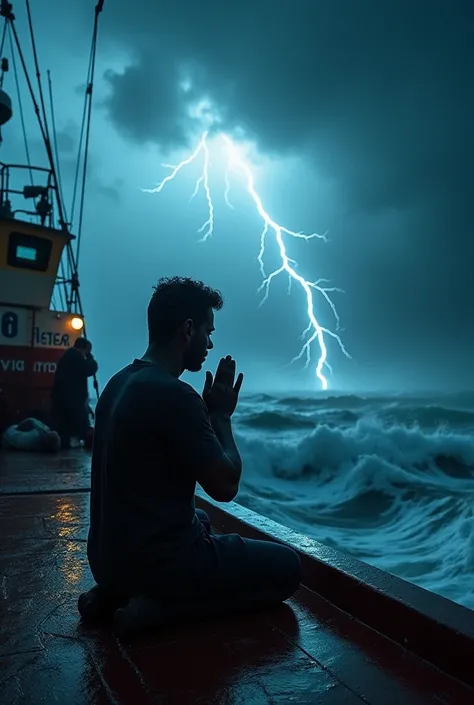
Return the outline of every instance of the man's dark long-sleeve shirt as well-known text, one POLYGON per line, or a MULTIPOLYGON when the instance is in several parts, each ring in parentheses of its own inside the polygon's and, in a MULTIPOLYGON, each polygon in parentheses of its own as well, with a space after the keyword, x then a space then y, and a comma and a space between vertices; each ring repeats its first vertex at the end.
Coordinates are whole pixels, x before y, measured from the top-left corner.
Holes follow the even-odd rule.
POLYGON ((52 400, 54 404, 63 404, 86 403, 88 396, 88 378, 96 374, 99 365, 91 354, 84 357, 79 350, 70 347, 58 361, 52 391, 52 400))
POLYGON ((88 557, 94 578, 100 584, 125 587, 128 581, 131 591, 144 589, 160 572, 189 559, 190 554, 194 554, 203 536, 203 527, 195 513, 194 496, 197 478, 203 468, 213 464, 224 452, 211 425, 207 408, 202 398, 192 387, 173 376, 158 364, 136 360, 120 371, 108 382, 97 404, 91 472, 91 521, 88 542, 88 557))

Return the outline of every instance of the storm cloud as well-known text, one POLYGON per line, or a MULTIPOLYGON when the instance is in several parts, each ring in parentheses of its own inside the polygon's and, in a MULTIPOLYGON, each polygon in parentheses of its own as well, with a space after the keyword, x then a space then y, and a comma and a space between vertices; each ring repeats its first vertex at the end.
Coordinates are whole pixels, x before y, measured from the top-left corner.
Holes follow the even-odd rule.
POLYGON ((131 138, 139 142, 154 141, 166 147, 189 143, 193 125, 189 117, 189 105, 197 99, 208 98, 221 116, 224 129, 242 127, 248 136, 257 140, 261 150, 280 152, 295 150, 311 158, 319 169, 339 180, 346 202, 356 209, 367 210, 438 205, 438 199, 452 204, 455 218, 461 201, 472 192, 472 171, 467 155, 473 151, 472 113, 474 44, 472 3, 466 2, 423 1, 301 1, 296 3, 252 2, 153 3, 137 0, 134 15, 112 9, 108 27, 133 49, 134 59, 122 74, 109 72, 111 94, 108 103, 111 118, 131 138), (188 79, 192 88, 186 93, 181 86, 188 79))
POLYGON ((257 143, 261 153, 301 155, 319 174, 335 183, 336 209, 346 232, 358 232, 359 250, 346 241, 347 253, 367 262, 359 271, 365 281, 357 283, 347 276, 351 286, 372 290, 382 332, 392 347, 402 338, 420 339, 422 349, 433 350, 434 359, 452 352, 453 342, 469 355, 474 352, 474 301, 473 172, 474 42, 473 5, 469 2, 386 0, 382 2, 341 0, 283 3, 246 1, 237 3, 205 2, 152 3, 136 0, 132 17, 127 4, 110 10, 106 31, 130 51, 130 62, 123 71, 106 73, 110 91, 106 104, 111 119, 124 136, 138 144, 153 142, 168 150, 189 144, 201 126, 188 116, 192 103, 206 98, 220 117, 222 128, 231 132, 238 128, 257 143), (406 244, 396 256, 372 244, 378 233, 382 241, 389 230, 406 244))
MULTIPOLYGON (((298 332, 306 326, 300 293, 286 297, 286 283, 276 284, 264 308, 257 310, 259 222, 250 205, 237 193, 243 206, 233 213, 218 209, 215 237, 202 248, 194 244, 205 206, 199 198, 186 208, 192 174, 158 197, 141 194, 140 187, 152 186, 164 175, 159 164, 163 155, 173 163, 179 153, 195 145, 204 123, 192 110, 205 103, 218 121, 214 127, 255 143, 257 153, 271 161, 258 184, 273 215, 291 228, 329 231, 331 243, 291 243, 291 252, 308 278, 327 277, 347 292, 336 296, 345 344, 353 356, 353 363, 330 351, 338 387, 472 386, 474 350, 474 195, 472 118, 474 105, 474 3, 439 0, 299 0, 295 2, 244 1, 161 2, 117 0, 105 3, 101 19, 91 156, 92 168, 84 237, 82 289, 97 310, 107 308, 112 294, 117 315, 97 324, 98 336, 107 324, 107 340, 98 343, 113 372, 135 349, 144 306, 155 276, 190 273, 224 288, 228 300, 218 326, 218 353, 233 352, 246 368, 248 385, 254 369, 256 387, 265 375, 268 386, 287 375, 281 366, 299 351, 298 332), (129 346, 121 359, 119 334, 125 314, 129 346), (107 285, 98 283, 97 275, 107 271, 107 285), (133 258, 130 253, 130 233, 133 229, 133 258), (128 271, 133 262, 138 274, 128 271)), ((42 33, 67 47, 58 82, 83 81, 94 0, 70 5, 51 0, 56 11, 47 23, 39 19, 42 33)), ((330 310, 317 304, 323 323, 332 326, 330 310)), ((311 371, 300 378, 301 386, 314 383, 311 371)), ((63 99, 58 108, 73 108, 63 99)))

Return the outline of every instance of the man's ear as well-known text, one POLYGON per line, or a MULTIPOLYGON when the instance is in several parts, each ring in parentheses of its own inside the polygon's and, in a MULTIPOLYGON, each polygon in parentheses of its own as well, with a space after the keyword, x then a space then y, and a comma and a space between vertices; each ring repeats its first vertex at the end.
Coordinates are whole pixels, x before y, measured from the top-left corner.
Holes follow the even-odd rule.
POLYGON ((183 324, 182 328, 185 340, 190 341, 194 334, 195 330, 194 321, 191 319, 186 319, 183 324))

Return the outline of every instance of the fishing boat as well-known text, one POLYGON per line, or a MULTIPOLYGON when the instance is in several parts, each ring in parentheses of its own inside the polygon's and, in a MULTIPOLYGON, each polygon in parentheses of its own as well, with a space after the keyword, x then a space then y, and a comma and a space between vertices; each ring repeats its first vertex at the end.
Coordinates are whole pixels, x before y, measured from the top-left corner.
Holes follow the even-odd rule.
MULTIPOLYGON (((437 704, 474 705, 474 612, 297 533, 235 503, 220 505, 198 491, 195 503, 210 515, 213 531, 284 543, 298 551, 303 565, 303 585, 288 603, 259 613, 168 628, 132 639, 116 637, 111 626, 90 627, 79 622, 77 595, 93 586, 86 555, 90 482, 90 455, 84 448, 50 454, 0 451, 0 701, 11 704, 70 703, 74 705, 144 705, 155 703, 170 705, 260 705, 281 704, 364 705, 437 704)), ((51 382, 58 356, 84 331, 85 321, 79 297, 78 246, 64 212, 52 122, 49 131, 43 99, 35 100, 42 126, 49 166, 38 170, 39 181, 16 189, 9 178, 15 169, 29 176, 30 165, 2 165, 0 236, 0 351, 4 425, 39 410, 47 413, 51 382), (15 197, 30 199, 28 212, 13 205, 15 197), (63 305, 54 305, 55 292, 63 292, 63 305)), ((0 95, 0 123, 12 122, 11 100, 2 83, 0 95)), ((16 37, 12 6, 2 1, 0 10, 15 43, 16 37)), ((94 17, 93 53, 97 36, 97 24, 103 3, 99 1, 94 17)), ((86 96, 92 94, 92 75, 88 76, 86 96)))
MULTIPOLYGON (((80 294, 80 283, 78 270, 85 191, 94 62, 88 79, 82 133, 86 135, 84 145, 81 137, 72 203, 79 203, 77 236, 73 235, 66 213, 60 175, 51 80, 48 80, 50 110, 48 115, 34 36, 30 6, 26 3, 34 61, 34 71, 29 71, 16 27, 12 3, 2 0, 0 9, 3 25, 0 56, 1 62, 0 89, 0 125, 7 132, 14 122, 16 132, 23 127, 26 162, 11 164, 0 161, 0 430, 27 417, 48 419, 51 390, 58 359, 85 331, 85 322, 80 294), (39 132, 45 149, 46 165, 36 166, 31 164, 18 74, 21 70, 28 89, 30 102, 37 117, 39 132), (12 100, 6 89, 7 84, 17 88, 17 115, 13 115, 12 100), (10 60, 2 55, 9 40, 11 51, 10 60), (36 93, 33 84, 32 73, 36 74, 38 85, 36 93)), ((96 31, 90 56, 95 57, 96 31)))

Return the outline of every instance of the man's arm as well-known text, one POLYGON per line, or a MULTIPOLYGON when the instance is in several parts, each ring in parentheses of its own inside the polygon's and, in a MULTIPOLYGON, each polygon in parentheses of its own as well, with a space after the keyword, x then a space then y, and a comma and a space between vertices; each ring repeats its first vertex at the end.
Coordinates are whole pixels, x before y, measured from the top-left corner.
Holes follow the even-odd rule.
POLYGON ((242 470, 242 460, 233 435, 232 428, 231 417, 224 414, 214 413, 210 415, 211 425, 222 447, 225 454, 231 463, 232 468, 228 474, 231 485, 235 490, 234 496, 237 494, 239 486, 242 470))
POLYGON ((98 363, 92 355, 93 354, 89 354, 85 356, 84 361, 85 362, 84 369, 85 374, 88 378, 96 374, 98 370, 98 363))
POLYGON ((75 374, 86 377, 94 376, 98 369, 98 365, 91 353, 85 356, 79 351, 73 348, 71 348, 59 362, 58 367, 61 363, 66 375, 75 374))
POLYGON ((207 408, 202 398, 189 385, 183 385, 172 397, 167 407, 164 441, 167 445, 171 460, 192 473, 196 480, 210 497, 219 502, 231 502, 237 494, 242 468, 242 463, 232 433, 230 418, 216 416, 211 422, 207 408))

